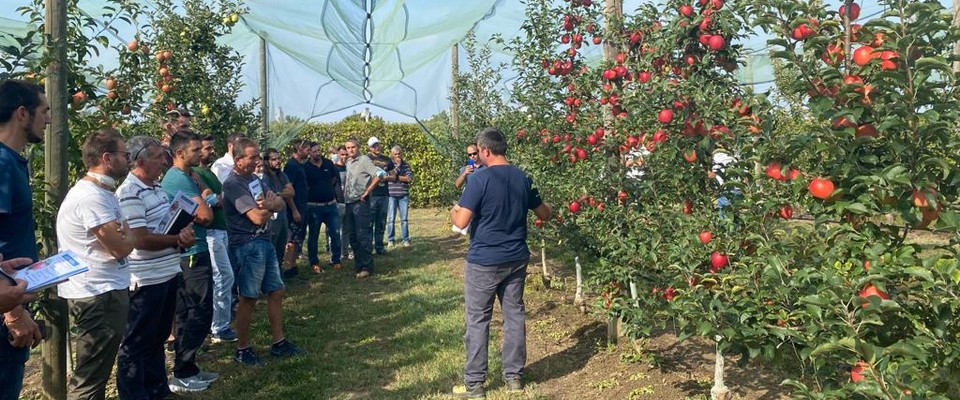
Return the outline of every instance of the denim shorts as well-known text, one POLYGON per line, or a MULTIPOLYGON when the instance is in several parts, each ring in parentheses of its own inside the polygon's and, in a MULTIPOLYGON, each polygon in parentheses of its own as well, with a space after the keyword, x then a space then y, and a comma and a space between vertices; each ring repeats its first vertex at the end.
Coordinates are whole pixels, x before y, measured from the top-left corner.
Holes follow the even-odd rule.
POLYGON ((280 275, 278 262, 273 244, 262 238, 257 238, 250 242, 240 245, 230 245, 231 249, 238 263, 236 281, 239 288, 240 296, 248 298, 257 298, 285 288, 280 275))

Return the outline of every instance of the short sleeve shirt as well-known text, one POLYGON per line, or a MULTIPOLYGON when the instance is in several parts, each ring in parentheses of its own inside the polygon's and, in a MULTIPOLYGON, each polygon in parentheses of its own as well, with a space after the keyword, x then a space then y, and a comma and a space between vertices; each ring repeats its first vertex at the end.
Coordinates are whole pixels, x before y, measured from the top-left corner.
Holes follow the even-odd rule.
POLYGON ((106 190, 87 180, 80 180, 66 195, 58 211, 56 226, 59 251, 73 251, 89 268, 88 272, 74 276, 58 286, 58 295, 68 299, 77 299, 91 297, 115 290, 127 289, 130 284, 130 273, 126 259, 116 260, 94 234, 93 230, 107 223, 115 221, 122 223, 123 219, 118 199, 112 192, 106 190))
POLYGON ((29 182, 27 160, 5 144, 0 143, 0 253, 6 259, 25 257, 38 261, 38 252, 33 212, 32 191, 29 182))
MULTIPOLYGON (((201 167, 193 167, 194 171, 205 185, 218 195, 222 194, 222 183, 210 169, 201 167)), ((211 224, 207 229, 226 230, 226 222, 222 204, 218 205, 212 206, 213 218, 211 224)))
MULTIPOLYGON (((401 197, 409 195, 409 189, 410 183, 397 180, 388 182, 388 189, 390 197, 401 197)), ((413 178, 413 173, 407 161, 401 160, 399 164, 394 163, 395 165, 395 172, 398 177, 403 176, 413 178)))
MULTIPOLYGON (((172 167, 167 170, 161 183, 162 188, 166 191, 170 199, 175 198, 178 192, 190 198, 200 196, 201 192, 199 187, 195 181, 183 171, 178 168, 172 167)), ((185 250, 181 255, 184 257, 203 253, 208 251, 206 239, 206 227, 197 224, 193 224, 196 242, 191 248, 185 250)))
POLYGON ((485 168, 474 173, 470 184, 465 188, 458 205, 473 212, 473 218, 471 222, 471 240, 467 255, 467 261, 474 264, 492 266, 529 259, 530 254, 526 243, 527 233, 527 212, 540 206, 542 202, 540 195, 532 186, 532 180, 520 169, 512 165, 500 165, 485 168))
MULTIPOLYGON (((269 224, 257 226, 246 216, 246 212, 258 207, 249 188, 249 183, 259 179, 256 175, 244 177, 231 172, 223 185, 223 202, 225 214, 227 219, 228 235, 230 245, 242 245, 259 238, 269 239, 269 224)), ((261 187, 266 191, 267 185, 261 181, 261 187)))
MULTIPOLYGON (((122 215, 127 221, 131 229, 143 228, 152 233, 157 229, 166 215, 170 214, 170 203, 167 193, 158 185, 147 185, 130 172, 116 192, 122 215)), ((134 249, 128 257, 131 278, 130 283, 131 289, 162 283, 168 281, 181 272, 180 261, 180 251, 175 246, 159 250, 152 250, 134 249)))
POLYGON ((307 178, 304 169, 304 165, 295 159, 291 158, 287 162, 283 169, 283 170, 293 187, 295 193, 293 199, 298 208, 303 206, 307 203, 308 193, 307 178))
MULTIPOLYGON (((480 171, 485 168, 484 166, 479 164, 475 164, 475 168, 474 173, 471 174, 466 176, 464 182, 464 188, 468 185, 470 181, 472 176, 473 176, 480 171)), ((458 172, 458 176, 463 174, 466 169, 466 166, 464 166, 460 168, 458 172)))
POLYGON ((359 155, 354 159, 348 160, 346 167, 347 169, 344 195, 346 203, 353 203, 359 201, 360 197, 366 189, 369 184, 377 174, 377 168, 370 159, 370 158, 364 155, 359 155))

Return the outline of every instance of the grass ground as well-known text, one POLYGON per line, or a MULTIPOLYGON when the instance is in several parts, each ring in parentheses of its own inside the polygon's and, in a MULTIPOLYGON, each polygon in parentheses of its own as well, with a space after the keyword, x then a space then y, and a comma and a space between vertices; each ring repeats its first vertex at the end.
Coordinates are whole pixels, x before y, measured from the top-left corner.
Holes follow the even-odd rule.
MULTIPOLYGON (((257 368, 242 367, 232 361, 232 344, 209 345, 200 359, 201 366, 223 376, 209 390, 186 397, 197 399, 237 400, 260 399, 446 399, 451 387, 461 382, 463 360, 463 325, 462 274, 467 241, 451 233, 445 211, 432 209, 411 211, 412 246, 375 257, 376 276, 366 280, 355 280, 351 261, 346 261, 342 272, 303 273, 304 279, 289 280, 284 309, 286 336, 309 353, 303 357, 277 360, 268 355, 269 337, 263 304, 258 308, 253 329, 253 346, 268 364, 257 368)), ((713 371, 712 347, 696 340, 679 342, 670 333, 660 333, 642 342, 638 352, 633 345, 607 346, 605 320, 582 312, 572 304, 574 289, 571 266, 563 259, 550 263, 554 289, 545 289, 540 278, 539 257, 533 257, 530 265, 526 291, 528 360, 525 372, 526 390, 522 393, 508 393, 502 385, 498 357, 500 320, 497 308, 491 331, 491 361, 487 387, 489 399, 707 399, 713 371)), ((783 398, 783 390, 778 385, 782 378, 768 366, 749 365, 741 369, 728 362, 727 384, 735 389, 735 399, 783 398)), ((30 360, 23 398, 39 398, 38 356, 30 360)), ((117 397, 111 386, 109 398, 117 397)))

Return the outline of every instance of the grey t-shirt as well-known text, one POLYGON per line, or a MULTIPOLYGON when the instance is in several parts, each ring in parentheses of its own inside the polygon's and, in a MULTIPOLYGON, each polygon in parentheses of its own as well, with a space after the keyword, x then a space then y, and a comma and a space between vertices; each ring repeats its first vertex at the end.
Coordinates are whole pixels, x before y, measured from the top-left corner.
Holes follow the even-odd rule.
MULTIPOLYGON (((230 245, 242 245, 259 238, 270 239, 269 223, 260 226, 256 225, 244 214, 257 207, 249 185, 252 181, 259 180, 257 176, 252 174, 246 177, 241 176, 231 171, 223 185, 223 207, 227 222, 227 229, 230 245)), ((264 193, 271 189, 261 180, 260 184, 264 193)))
POLYGON ((348 160, 346 166, 346 175, 344 195, 346 203, 353 203, 359 201, 360 197, 369 185, 373 178, 377 176, 378 169, 367 155, 359 155, 356 159, 348 160))

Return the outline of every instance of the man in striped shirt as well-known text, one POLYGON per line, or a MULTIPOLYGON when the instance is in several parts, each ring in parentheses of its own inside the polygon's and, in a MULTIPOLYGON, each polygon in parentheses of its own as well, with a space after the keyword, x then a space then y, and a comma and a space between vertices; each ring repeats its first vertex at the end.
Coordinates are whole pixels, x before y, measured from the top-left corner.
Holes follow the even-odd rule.
MULTIPOLYGON (((127 220, 134 238, 134 249, 129 256, 130 284, 129 309, 126 328, 118 353, 117 384, 120 397, 134 399, 148 398, 161 399, 170 394, 165 367, 164 343, 173 320, 176 303, 176 295, 181 273, 179 248, 191 247, 195 241, 192 227, 183 228, 178 234, 166 235, 158 233, 167 218, 171 218, 169 198, 157 182, 165 167, 165 150, 157 139, 146 136, 138 136, 129 140, 127 147, 133 168, 116 192, 123 217, 127 220)), ((207 386, 203 385, 196 388, 203 391, 207 386)))

